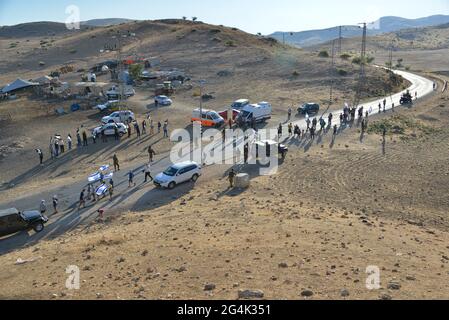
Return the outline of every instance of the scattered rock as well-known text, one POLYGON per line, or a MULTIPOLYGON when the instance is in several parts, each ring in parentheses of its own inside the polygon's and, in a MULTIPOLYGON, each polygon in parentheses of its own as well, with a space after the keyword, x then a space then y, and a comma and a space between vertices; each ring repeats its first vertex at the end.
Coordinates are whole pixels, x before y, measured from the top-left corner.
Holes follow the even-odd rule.
POLYGON ((304 297, 312 297, 314 295, 313 291, 309 290, 304 290, 301 292, 301 296, 304 297))
POLYGON ((239 290, 238 295, 239 299, 246 299, 263 298, 264 296, 264 292, 260 290, 239 290))
POLYGON ((386 294, 380 294, 382 295, 378 298, 381 300, 388 301, 392 300, 392 297, 390 295, 386 294))
POLYGON ((387 288, 390 290, 400 290, 401 288, 401 287, 400 283, 392 281, 392 282, 389 283, 387 288))
POLYGON ((346 297, 350 296, 350 294, 348 290, 347 289, 343 289, 342 291, 341 289, 341 295, 342 297, 346 297))
POLYGON ((214 284, 206 284, 204 288, 204 291, 212 291, 216 289, 216 285, 214 284))

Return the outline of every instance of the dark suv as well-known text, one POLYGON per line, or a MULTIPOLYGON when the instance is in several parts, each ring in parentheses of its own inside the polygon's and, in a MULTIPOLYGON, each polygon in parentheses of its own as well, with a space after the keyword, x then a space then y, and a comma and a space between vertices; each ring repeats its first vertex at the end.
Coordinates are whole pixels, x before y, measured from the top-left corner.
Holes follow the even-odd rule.
POLYGON ((38 233, 44 230, 44 225, 48 222, 48 218, 37 211, 29 211, 19 212, 17 209, 13 208, 12 209, 0 210, 0 237, 2 237, 16 233, 20 231, 27 231, 32 229, 38 233))
POLYGON ((307 103, 302 106, 298 108, 298 113, 301 115, 305 115, 307 114, 310 115, 319 113, 320 107, 318 104, 314 103, 307 103))

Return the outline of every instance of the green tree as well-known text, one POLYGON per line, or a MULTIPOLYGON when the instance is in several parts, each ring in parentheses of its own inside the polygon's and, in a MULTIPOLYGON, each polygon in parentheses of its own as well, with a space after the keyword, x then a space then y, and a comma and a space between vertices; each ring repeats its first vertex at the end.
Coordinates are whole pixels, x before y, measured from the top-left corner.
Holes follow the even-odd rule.
POLYGON ((132 64, 129 68, 129 73, 134 80, 140 79, 143 69, 143 65, 139 64, 132 64))

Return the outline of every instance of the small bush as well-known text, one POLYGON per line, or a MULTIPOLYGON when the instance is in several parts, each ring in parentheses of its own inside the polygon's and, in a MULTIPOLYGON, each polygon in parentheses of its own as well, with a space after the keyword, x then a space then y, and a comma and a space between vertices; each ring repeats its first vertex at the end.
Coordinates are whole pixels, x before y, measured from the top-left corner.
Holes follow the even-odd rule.
POLYGON ((337 71, 338 75, 343 76, 347 76, 348 74, 348 72, 346 70, 342 69, 337 69, 337 71))
POLYGON ((229 40, 225 42, 225 45, 228 47, 236 47, 236 45, 234 41, 233 40, 229 40))
POLYGON ((299 76, 299 72, 298 71, 294 71, 292 74, 293 77, 298 77, 299 76))
POLYGON ((340 58, 344 60, 349 60, 351 57, 351 55, 347 53, 345 53, 341 55, 340 58))
POLYGON ((329 58, 330 55, 329 55, 328 51, 324 50, 323 50, 319 52, 318 55, 319 57, 324 58, 329 58))

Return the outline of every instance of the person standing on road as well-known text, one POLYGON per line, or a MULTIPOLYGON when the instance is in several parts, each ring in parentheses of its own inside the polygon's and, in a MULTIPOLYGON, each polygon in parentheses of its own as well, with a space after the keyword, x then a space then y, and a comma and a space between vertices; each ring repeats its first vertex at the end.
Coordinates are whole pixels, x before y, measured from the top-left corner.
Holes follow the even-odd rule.
POLYGON ((114 188, 113 185, 110 184, 108 187, 108 191, 110 199, 111 202, 113 199, 114 188))
POLYGON ((163 127, 164 134, 164 138, 168 138, 169 137, 168 128, 168 120, 166 120, 163 127))
POLYGON ((288 120, 286 121, 290 121, 291 119, 292 113, 292 109, 290 106, 288 109, 288 120))
POLYGON ((61 154, 64 154, 65 152, 65 144, 63 139, 61 139, 60 142, 60 146, 61 154))
POLYGON ((58 212, 58 208, 57 210, 58 204, 58 198, 55 194, 52 199, 52 202, 54 210, 54 214, 57 214, 58 212))
POLYGON ((337 125, 335 125, 333 131, 333 136, 335 137, 336 136, 338 132, 338 128, 337 125))
POLYGON ((128 176, 128 178, 129 188, 131 188, 131 186, 134 186, 135 188, 136 184, 134 181, 134 175, 133 171, 129 171, 128 176))
POLYGON ((137 136, 137 138, 140 138, 141 136, 141 131, 138 123, 137 120, 134 124, 134 126, 137 136))
POLYGON ((332 125, 333 115, 331 112, 328 117, 328 125, 330 129, 332 125))
POLYGON ((43 153, 41 149, 36 149, 36 151, 39 157, 40 165, 44 164, 43 163, 43 153))
POLYGON ((281 138, 283 134, 283 129, 282 124, 279 124, 278 131, 278 137, 281 138))
POLYGON ((83 146, 86 147, 88 146, 88 143, 86 131, 83 131, 82 135, 83 139, 83 146))
POLYGON ((146 135, 147 131, 146 130, 147 125, 146 120, 143 120, 142 125, 142 134, 145 135, 146 135))
POLYGON ((113 159, 114 170, 115 172, 120 171, 120 167, 119 160, 116 154, 114 154, 113 159))
POLYGON ((115 141, 119 141, 120 140, 119 131, 117 126, 115 126, 114 129, 114 137, 115 141))
POLYGON ((151 179, 150 183, 151 182, 154 180, 152 176, 151 175, 151 163, 148 163, 145 167, 144 171, 145 175, 145 179, 144 183, 147 183, 148 180, 146 179, 150 178, 151 179))
POLYGON ((82 205, 84 209, 85 207, 85 189, 83 189, 80 194, 79 203, 78 210, 82 209, 81 208, 82 205))
POLYGON ((291 137, 293 134, 293 124, 291 123, 289 123, 288 128, 289 137, 291 137))
POLYGON ((234 170, 235 169, 231 169, 231 172, 230 170, 228 178, 230 183, 230 188, 233 188, 234 186, 234 185, 236 174, 234 170))
POLYGON ((45 200, 42 200, 40 204, 40 209, 39 207, 40 212, 42 215, 46 213, 47 209, 46 203, 45 200))
POLYGON ((78 128, 77 132, 76 137, 77 135, 77 146, 79 149, 82 145, 81 138, 81 136, 78 128))
POLYGON ((148 147, 149 161, 151 164, 153 161, 153 159, 156 154, 154 150, 151 145, 148 147))
POLYGON ((72 140, 71 134, 68 134, 67 139, 68 146, 68 150, 72 150, 73 138, 72 140))
POLYGON ((162 125, 160 121, 158 121, 158 134, 162 133, 161 132, 162 125))

